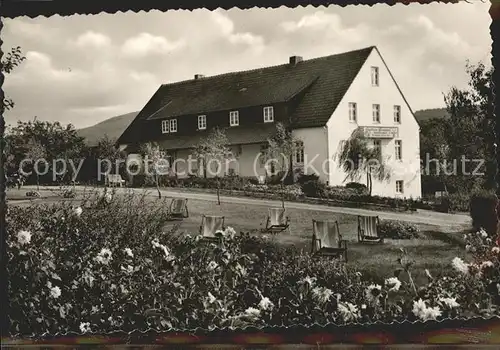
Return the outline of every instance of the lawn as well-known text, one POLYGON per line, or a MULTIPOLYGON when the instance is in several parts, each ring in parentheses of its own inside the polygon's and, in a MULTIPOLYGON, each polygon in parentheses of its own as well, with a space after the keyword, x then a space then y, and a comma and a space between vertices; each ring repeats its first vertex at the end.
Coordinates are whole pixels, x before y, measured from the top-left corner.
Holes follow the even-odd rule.
MULTIPOLYGON (((290 218, 291 234, 280 234, 273 238, 281 244, 295 247, 305 251, 310 251, 312 228, 312 219, 325 219, 338 221, 341 233, 348 242, 348 264, 375 277, 388 278, 398 266, 397 260, 400 255, 400 248, 404 247, 414 261, 415 281, 418 284, 427 280, 425 269, 429 270, 433 275, 438 275, 448 270, 453 257, 467 257, 462 245, 462 232, 449 233, 436 226, 422 224, 417 225, 421 232, 419 239, 401 240, 386 239, 383 245, 357 243, 357 217, 352 215, 300 209, 287 209, 287 214, 290 218)), ((190 217, 180 222, 169 223, 165 229, 170 230, 174 225, 178 225, 177 235, 198 234, 202 215, 224 215, 226 226, 232 227, 237 231, 257 233, 265 224, 268 207, 264 206, 227 203, 222 202, 220 206, 210 201, 189 199, 188 204, 190 217)), ((44 190, 40 192, 43 198, 36 201, 42 203, 54 203, 63 200, 57 191, 44 190)), ((12 200, 12 204, 16 203, 15 199, 26 199, 25 190, 10 189, 6 197, 12 200)), ((149 200, 154 201, 158 200, 153 193, 149 200)), ((18 205, 27 205, 31 202, 24 201, 18 205)), ((79 197, 71 200, 79 203, 79 197)))

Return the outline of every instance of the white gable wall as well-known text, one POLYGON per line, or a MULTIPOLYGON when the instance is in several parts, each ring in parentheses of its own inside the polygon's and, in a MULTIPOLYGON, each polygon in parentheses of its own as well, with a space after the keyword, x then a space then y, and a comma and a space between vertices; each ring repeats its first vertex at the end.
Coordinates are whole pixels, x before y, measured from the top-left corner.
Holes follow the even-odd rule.
MULTIPOLYGON (((355 129, 359 126, 365 126, 398 127, 398 137, 394 139, 382 139, 382 156, 387 159, 393 171, 389 182, 380 182, 373 179, 373 195, 396 197, 417 198, 421 197, 420 158, 419 149, 419 127, 410 110, 384 64, 378 52, 374 49, 363 66, 327 124, 328 134, 328 152, 330 159, 334 159, 330 163, 329 182, 331 186, 343 185, 354 180, 349 179, 345 180, 346 174, 338 167, 337 156, 342 140, 347 140, 355 129), (349 121, 349 102, 357 102, 357 121, 353 123, 349 121), (371 66, 379 67, 379 86, 375 87, 371 85, 371 66), (395 161, 395 139, 402 140, 402 161, 395 161), (380 123, 374 123, 372 117, 372 104, 380 104, 380 123), (395 124, 394 119, 394 105, 401 105, 401 124, 395 124), (404 186, 404 191, 401 195, 396 193, 396 180, 403 180, 404 186)), ((366 184, 366 175, 355 181, 366 184)))

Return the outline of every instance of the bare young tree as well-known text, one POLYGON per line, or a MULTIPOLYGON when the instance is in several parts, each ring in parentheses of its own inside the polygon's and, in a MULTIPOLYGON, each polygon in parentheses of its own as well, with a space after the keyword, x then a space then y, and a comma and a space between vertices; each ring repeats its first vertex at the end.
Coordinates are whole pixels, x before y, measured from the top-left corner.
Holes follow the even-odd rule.
POLYGON ((147 143, 141 146, 141 153, 146 161, 147 165, 145 171, 145 175, 153 180, 156 186, 157 191, 159 200, 161 198, 161 192, 159 186, 159 176, 166 174, 166 166, 167 168, 166 160, 163 156, 163 153, 157 143, 151 142, 153 143, 147 143))
MULTIPOLYGON (((223 163, 225 163, 232 158, 232 154, 231 150, 228 146, 229 142, 223 129, 218 128, 214 128, 206 137, 201 140, 193 152, 193 156, 197 159, 201 160, 203 164, 203 169, 204 177, 207 178, 208 164, 212 161, 216 161, 218 166, 217 173, 221 170, 219 166, 223 163)), ((220 180, 217 174, 218 183, 217 190, 218 203, 220 206, 220 180)))
POLYGON ((284 208, 284 182, 288 177, 293 176, 293 157, 298 149, 297 146, 301 139, 294 137, 291 131, 287 129, 283 123, 277 123, 275 132, 267 141, 268 146, 263 156, 268 164, 278 170, 274 173, 281 174, 280 182, 282 191, 282 205, 284 208))

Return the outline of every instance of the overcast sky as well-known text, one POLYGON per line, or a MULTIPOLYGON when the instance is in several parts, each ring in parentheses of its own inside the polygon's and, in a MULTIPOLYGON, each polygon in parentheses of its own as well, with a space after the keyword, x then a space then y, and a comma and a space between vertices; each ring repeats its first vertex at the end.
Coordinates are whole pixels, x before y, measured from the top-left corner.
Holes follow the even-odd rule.
POLYGON ((483 61, 490 66, 491 50, 489 3, 473 3, 388 6, 384 4, 375 6, 321 7, 237 10, 211 12, 206 10, 115 14, 6 20, 1 34, 4 41, 3 51, 20 44, 27 58, 19 68, 7 77, 4 86, 7 95, 15 100, 16 108, 6 114, 7 124, 15 124, 18 119, 29 120, 35 116, 43 120, 58 120, 63 123, 73 123, 77 128, 88 126, 117 115, 140 110, 161 84, 192 78, 195 73, 210 75, 285 63, 290 55, 299 55, 307 59, 375 45, 378 47, 414 110, 444 106, 442 93, 454 85, 464 88, 468 80, 464 70, 466 59, 476 62, 483 61))

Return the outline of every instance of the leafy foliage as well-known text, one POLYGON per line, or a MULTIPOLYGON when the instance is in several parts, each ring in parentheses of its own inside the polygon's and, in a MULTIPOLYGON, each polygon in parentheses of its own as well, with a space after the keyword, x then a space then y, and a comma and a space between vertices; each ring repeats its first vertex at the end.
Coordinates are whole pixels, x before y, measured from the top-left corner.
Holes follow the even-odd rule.
MULTIPOLYGON (((57 122, 52 122, 35 120, 26 122, 18 121, 17 125, 11 128, 9 133, 6 137, 8 156, 10 168, 7 172, 14 172, 18 170, 21 163, 24 159, 29 158, 29 154, 38 156, 43 154, 48 164, 47 175, 44 180, 47 182, 52 182, 54 172, 60 174, 58 180, 62 182, 67 181, 76 176, 73 168, 70 164, 70 160, 76 169, 86 154, 87 148, 82 137, 78 135, 73 125, 69 124, 64 126, 57 122)), ((36 160, 41 158, 34 157, 36 160)))
MULTIPOLYGON (((431 177, 443 184, 445 191, 468 193, 482 189, 490 190, 495 188, 495 182, 496 164, 493 146, 495 142, 494 133, 493 100, 491 80, 493 68, 487 69, 484 64, 480 63, 473 65, 467 62, 465 69, 470 78, 468 86, 464 88, 452 87, 445 97, 445 101, 449 118, 432 118, 420 123, 421 131, 421 158, 431 177), (479 162, 470 160, 484 160, 484 165, 476 171, 479 162), (462 166, 462 157, 467 160, 462 166), (426 164, 430 159, 433 164, 426 164)), ((433 192, 426 189, 422 188, 426 192, 433 192)), ((426 183, 432 183, 428 179, 426 183)))
POLYGON ((338 166, 347 174, 346 179, 350 179, 357 182, 363 174, 367 176, 367 186, 370 196, 372 192, 372 177, 374 177, 380 181, 386 181, 390 179, 391 175, 391 170, 390 168, 383 158, 380 149, 369 145, 368 140, 361 135, 361 133, 355 130, 352 134, 351 137, 342 144, 339 154, 339 159, 338 166))
POLYGON ((109 160, 110 163, 106 162, 102 163, 105 172, 110 172, 119 174, 124 165, 120 161, 126 159, 126 155, 124 151, 120 151, 116 144, 116 139, 110 138, 106 135, 99 140, 96 147, 96 154, 98 159, 105 160, 109 160), (120 162, 121 167, 116 165, 120 162))
MULTIPOLYGON (((21 47, 17 46, 19 47, 12 48, 11 51, 6 53, 0 63, 0 71, 5 74, 9 74, 10 73, 23 62, 26 58, 22 53, 21 47)), ((4 98, 1 109, 2 113, 4 109, 7 110, 14 108, 14 101, 8 98, 4 98)))
MULTIPOLYGON (((42 144, 38 141, 32 139, 28 142, 27 146, 27 150, 26 157, 31 160, 31 164, 34 165, 36 161, 40 159, 44 159, 46 155, 46 149, 43 144, 42 144)), ((39 190, 39 174, 35 171, 37 182, 37 190, 39 190)))
POLYGON ((491 236, 497 235, 498 221, 496 214, 496 210, 500 209, 499 206, 499 202, 497 196, 493 193, 484 191, 482 192, 473 194, 470 200, 470 215, 472 219, 472 225, 476 230, 483 229, 491 236))
POLYGON ((411 239, 419 237, 419 228, 415 224, 397 221, 391 220, 381 220, 379 228, 380 232, 383 237, 393 239, 411 239))

